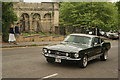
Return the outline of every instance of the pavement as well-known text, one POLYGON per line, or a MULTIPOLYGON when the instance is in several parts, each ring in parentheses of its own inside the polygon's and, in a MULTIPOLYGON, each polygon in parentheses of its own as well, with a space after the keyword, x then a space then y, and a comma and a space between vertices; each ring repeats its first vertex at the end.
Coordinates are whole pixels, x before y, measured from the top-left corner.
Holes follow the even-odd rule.
POLYGON ((56 44, 62 42, 60 41, 43 41, 41 42, 18 42, 17 45, 12 43, 8 44, 10 43, 2 43, 2 48, 6 48, 17 47, 25 47, 36 46, 40 46, 51 45, 56 44))
MULTIPOLYGON (((0 43, 0 47, 5 48, 19 47, 25 47, 36 46, 40 46, 51 45, 56 44, 62 42, 60 41, 48 41, 34 42, 18 42, 17 46, 16 44, 3 43, 5 42, 0 41, 1 45, 0 43)), ((102 37, 100 37, 106 40, 110 40, 108 38, 102 37)))

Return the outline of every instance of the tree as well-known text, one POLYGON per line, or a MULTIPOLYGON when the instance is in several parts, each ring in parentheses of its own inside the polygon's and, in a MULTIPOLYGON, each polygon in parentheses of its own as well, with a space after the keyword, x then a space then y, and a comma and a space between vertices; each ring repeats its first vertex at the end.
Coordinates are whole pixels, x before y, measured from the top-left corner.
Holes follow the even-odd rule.
POLYGON ((3 36, 2 34, 3 38, 2 37, 3 41, 7 42, 8 41, 8 37, 9 25, 15 23, 13 22, 17 21, 17 17, 13 10, 13 3, 11 2, 2 2, 2 28, 3 36))
POLYGON ((118 6, 118 28, 120 31, 120 1, 119 1, 117 2, 116 3, 117 8, 118 6))
POLYGON ((61 24, 59 25, 65 25, 70 26, 68 25, 72 26, 74 25, 78 26, 82 27, 80 26, 90 27, 94 27, 106 30, 109 30, 118 24, 117 16, 118 12, 117 14, 117 9, 113 3, 107 2, 76 2, 78 3, 73 2, 70 2, 66 3, 61 3, 60 6, 60 22, 61 24))

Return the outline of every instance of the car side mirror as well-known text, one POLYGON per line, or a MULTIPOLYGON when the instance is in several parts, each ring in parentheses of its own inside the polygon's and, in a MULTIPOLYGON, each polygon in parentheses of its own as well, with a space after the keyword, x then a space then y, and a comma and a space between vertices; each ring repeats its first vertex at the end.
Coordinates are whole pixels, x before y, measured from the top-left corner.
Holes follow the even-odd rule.
POLYGON ((98 43, 93 43, 93 46, 96 46, 97 44, 98 43))

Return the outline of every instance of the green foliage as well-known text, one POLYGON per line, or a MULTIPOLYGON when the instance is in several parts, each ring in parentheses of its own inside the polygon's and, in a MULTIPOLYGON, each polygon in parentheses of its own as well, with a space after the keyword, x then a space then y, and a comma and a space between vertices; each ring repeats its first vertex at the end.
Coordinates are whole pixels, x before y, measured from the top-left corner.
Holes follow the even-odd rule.
POLYGON ((64 3, 61 3, 60 6, 60 25, 65 26, 74 26, 72 25, 83 27, 85 26, 90 27, 95 27, 100 28, 106 30, 114 29, 114 27, 116 27, 118 23, 118 18, 117 14, 118 16, 117 8, 113 3, 107 2, 76 2, 78 3, 72 2, 68 2, 64 3))
POLYGON ((55 34, 51 33, 53 34, 47 33, 22 33, 23 36, 32 36, 36 35, 43 36, 61 36, 59 34, 55 34))
POLYGON ((13 3, 11 2, 2 2, 2 27, 3 37, 3 41, 7 42, 8 41, 8 37, 9 25, 14 23, 14 21, 17 21, 17 17, 13 10, 13 3))
POLYGON ((119 1, 117 2, 116 3, 117 8, 118 6, 118 11, 120 14, 120 1, 119 1))
POLYGON ((119 1, 117 2, 116 3, 117 8, 118 6, 118 28, 120 31, 120 1, 119 1))

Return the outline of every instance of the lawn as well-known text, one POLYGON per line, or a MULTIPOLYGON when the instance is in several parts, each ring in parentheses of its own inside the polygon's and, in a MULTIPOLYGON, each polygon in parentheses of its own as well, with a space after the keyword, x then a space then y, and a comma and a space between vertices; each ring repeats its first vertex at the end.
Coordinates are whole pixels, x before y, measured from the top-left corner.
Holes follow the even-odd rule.
POLYGON ((23 36, 31 36, 35 35, 46 36, 60 36, 60 34, 56 34, 50 33, 52 34, 48 33, 22 33, 23 36))

